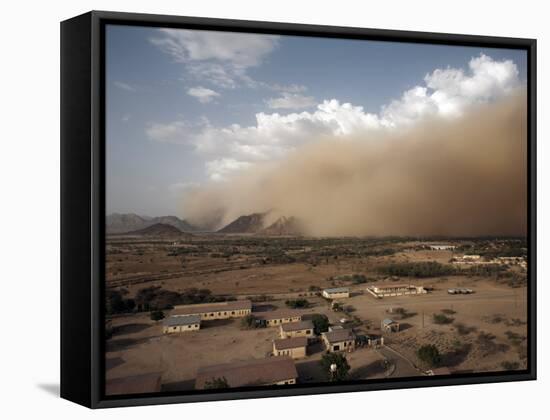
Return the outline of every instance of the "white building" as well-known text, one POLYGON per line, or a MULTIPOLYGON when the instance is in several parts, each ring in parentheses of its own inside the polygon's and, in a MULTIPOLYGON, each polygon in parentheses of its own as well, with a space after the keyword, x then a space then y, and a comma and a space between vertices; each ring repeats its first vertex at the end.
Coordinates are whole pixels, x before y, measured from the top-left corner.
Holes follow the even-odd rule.
POLYGON ((334 288, 324 289, 322 292, 322 296, 328 299, 332 299, 349 298, 350 294, 350 292, 349 288, 343 287, 339 288, 334 288))

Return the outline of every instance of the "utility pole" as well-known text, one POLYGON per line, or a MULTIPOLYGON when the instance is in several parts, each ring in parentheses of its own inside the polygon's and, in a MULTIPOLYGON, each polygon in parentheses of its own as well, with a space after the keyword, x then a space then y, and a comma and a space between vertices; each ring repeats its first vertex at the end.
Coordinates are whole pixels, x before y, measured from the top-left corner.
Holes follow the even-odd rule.
POLYGON ((422 329, 424 329, 424 311, 422 311, 422 329))

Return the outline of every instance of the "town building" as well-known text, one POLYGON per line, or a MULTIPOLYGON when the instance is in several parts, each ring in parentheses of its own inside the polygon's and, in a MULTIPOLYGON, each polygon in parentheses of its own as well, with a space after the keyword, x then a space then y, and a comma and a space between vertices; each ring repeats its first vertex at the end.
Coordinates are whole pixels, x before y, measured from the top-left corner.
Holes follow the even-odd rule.
POLYGON ((398 332, 400 328, 400 324, 398 322, 388 318, 385 319, 381 321, 381 330, 384 332, 398 332))
POLYGON ((208 388, 208 383, 221 379, 226 381, 229 387, 257 386, 258 385, 282 385, 295 384, 298 376, 294 362, 292 358, 288 356, 279 356, 262 359, 256 359, 215 365, 199 368, 195 382, 195 389, 202 389, 208 388))
POLYGON ((322 296, 328 299, 332 299, 349 298, 350 294, 350 292, 349 288, 343 287, 339 288, 334 288, 324 289, 322 292, 322 296))
POLYGON ((182 315, 178 316, 171 316, 167 318, 163 321, 163 333, 166 334, 186 332, 195 331, 199 330, 201 325, 201 317, 197 315, 182 315))
POLYGON ((293 322, 282 324, 280 326, 280 334, 281 338, 304 337, 314 337, 314 324, 310 321, 300 321, 298 322, 293 322))
POLYGON ((352 330, 348 329, 342 329, 340 330, 335 330, 322 333, 322 340, 325 345, 325 347, 328 352, 345 351, 353 351, 355 348, 355 335, 352 330))
POLYGON ((270 327, 277 326, 288 323, 301 321, 301 313, 297 311, 287 310, 277 310, 273 311, 270 311, 254 313, 254 315, 260 322, 265 324, 265 326, 270 327))
POLYGON ((367 287, 367 291, 377 298, 390 297, 394 296, 409 295, 414 295, 423 294, 427 293, 426 289, 422 286, 418 286, 407 284, 386 284, 384 285, 376 285, 367 287))
POLYGON ((105 391, 106 395, 137 394, 161 392, 161 373, 146 373, 137 375, 115 378, 106 380, 105 385, 105 391))
POLYGON ((434 250, 452 250, 456 249, 456 247, 455 245, 445 244, 431 244, 427 246, 429 246, 429 249, 434 250))
POLYGON ((176 306, 171 313, 172 316, 180 316, 197 315, 204 321, 211 320, 244 317, 252 313, 252 304, 250 300, 237 300, 235 301, 231 301, 211 303, 202 304, 182 305, 176 306))
POLYGON ((297 359, 306 357, 308 341, 307 337, 295 337, 291 338, 277 339, 273 341, 273 356, 289 356, 293 358, 293 359, 297 359))

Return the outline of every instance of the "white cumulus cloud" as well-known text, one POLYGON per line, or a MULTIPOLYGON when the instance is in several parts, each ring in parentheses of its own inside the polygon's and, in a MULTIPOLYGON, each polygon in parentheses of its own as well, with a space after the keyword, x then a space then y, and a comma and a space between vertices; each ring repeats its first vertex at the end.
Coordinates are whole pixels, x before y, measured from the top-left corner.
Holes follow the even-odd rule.
POLYGON ((219 92, 200 86, 196 86, 198 87, 193 87, 187 90, 187 94, 196 98, 199 102, 204 103, 208 103, 212 101, 216 97, 220 96, 219 92))
MULTIPOLYGON (((161 141, 176 134, 195 147, 196 151, 207 159, 206 170, 211 179, 220 180, 250 164, 279 158, 300 145, 328 136, 337 137, 346 135, 367 134, 374 131, 387 130, 410 126, 427 117, 456 118, 471 105, 495 100, 512 92, 521 85, 516 65, 510 60, 497 61, 483 54, 470 60, 467 70, 453 68, 437 69, 426 75, 422 83, 404 92, 401 97, 380 108, 380 112, 366 112, 363 107, 335 99, 325 100, 318 104, 314 111, 293 112, 285 114, 277 113, 257 113, 255 124, 247 126, 236 124, 223 127, 214 127, 207 120, 190 128, 188 124, 181 122, 150 126, 150 137, 161 141)), ((286 98, 292 98, 300 93, 287 93, 286 98)), ((291 108, 283 106, 276 102, 280 109, 291 108)))

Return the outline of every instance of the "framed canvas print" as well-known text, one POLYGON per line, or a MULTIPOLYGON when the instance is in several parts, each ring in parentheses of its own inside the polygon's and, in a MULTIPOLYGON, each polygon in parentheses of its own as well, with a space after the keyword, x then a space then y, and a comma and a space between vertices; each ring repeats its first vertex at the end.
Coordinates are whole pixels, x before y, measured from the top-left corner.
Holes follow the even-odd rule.
POLYGON ((62 303, 61 396, 91 408, 528 380, 536 378, 535 146, 536 40, 103 12, 91 12, 61 23, 62 303))

